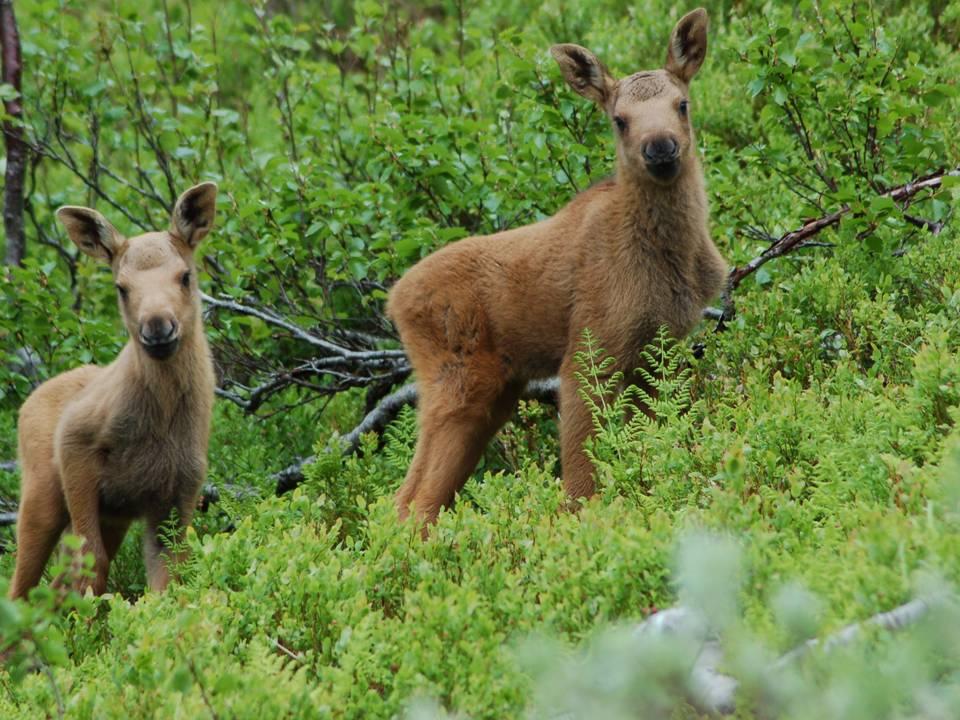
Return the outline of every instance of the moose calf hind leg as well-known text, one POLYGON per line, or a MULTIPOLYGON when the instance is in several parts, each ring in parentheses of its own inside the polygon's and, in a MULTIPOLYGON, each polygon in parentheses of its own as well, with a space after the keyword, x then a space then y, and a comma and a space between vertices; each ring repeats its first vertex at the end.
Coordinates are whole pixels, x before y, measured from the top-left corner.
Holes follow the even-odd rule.
POLYGON ((421 425, 416 456, 404 485, 397 495, 397 502, 403 518, 411 504, 418 519, 427 523, 434 522, 441 508, 451 504, 455 495, 463 486, 476 466, 487 444, 500 427, 507 421, 515 408, 521 387, 512 384, 499 392, 492 402, 483 403, 476 398, 464 407, 452 408, 439 408, 435 405, 421 407, 421 425))

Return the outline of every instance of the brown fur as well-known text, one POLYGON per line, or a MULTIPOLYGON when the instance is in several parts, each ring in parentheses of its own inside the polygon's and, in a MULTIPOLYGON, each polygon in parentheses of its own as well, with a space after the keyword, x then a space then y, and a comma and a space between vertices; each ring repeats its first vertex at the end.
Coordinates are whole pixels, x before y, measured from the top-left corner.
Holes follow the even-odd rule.
POLYGON ((432 522, 468 478, 488 441, 511 414, 526 381, 559 373, 563 482, 571 498, 594 494, 593 469, 582 448, 592 429, 591 418, 576 389, 574 359, 584 328, 589 328, 625 372, 637 367, 639 352, 663 323, 679 338, 695 327, 707 302, 720 292, 727 266, 709 237, 707 201, 692 128, 680 105, 706 53, 706 13, 701 9, 686 15, 672 32, 665 69, 635 74, 616 82, 591 52, 576 45, 555 45, 551 50, 569 84, 582 95, 600 104, 614 122, 618 157, 616 177, 587 190, 546 221, 489 236, 468 238, 441 249, 411 268, 391 290, 388 307, 418 378, 420 431, 415 457, 395 500, 402 518, 413 508, 419 519, 432 522), (678 156, 654 170, 677 173, 670 179, 653 175, 643 152, 672 147, 678 156))
POLYGON ((157 529, 175 509, 182 529, 189 524, 205 473, 209 426, 214 394, 214 374, 209 348, 203 331, 194 250, 213 225, 217 186, 208 182, 184 192, 175 206, 170 230, 124 239, 101 214, 87 208, 63 207, 56 213, 81 251, 110 263, 118 290, 120 307, 130 339, 113 363, 104 367, 82 366, 45 382, 27 399, 20 412, 18 434, 23 483, 17 529, 18 551, 10 597, 24 597, 37 582, 61 534, 68 526, 84 540, 84 551, 94 554, 94 578, 80 583, 80 590, 90 585, 96 594, 105 592, 109 565, 133 519, 145 518, 147 526, 144 548, 150 589, 162 590, 170 579, 157 529))

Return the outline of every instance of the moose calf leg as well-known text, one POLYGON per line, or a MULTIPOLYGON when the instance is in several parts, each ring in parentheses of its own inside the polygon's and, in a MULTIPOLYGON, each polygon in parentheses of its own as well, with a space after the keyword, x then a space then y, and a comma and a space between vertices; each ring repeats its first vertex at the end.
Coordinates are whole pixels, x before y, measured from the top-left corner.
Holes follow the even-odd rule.
MULTIPOLYGON (((165 524, 169 527, 170 512, 150 517, 147 520, 144 538, 144 556, 149 590, 161 592, 169 585, 171 568, 181 563, 186 559, 186 551, 168 548, 163 540, 161 526, 165 524)), ((183 542, 186 530, 192 518, 194 504, 188 504, 178 508, 177 523, 174 532, 173 542, 179 545, 183 542)))
POLYGON ((562 473, 564 489, 571 500, 590 497, 595 493, 594 468, 584 449, 584 444, 593 433, 592 417, 578 390, 578 382, 574 376, 572 362, 565 360, 560 373, 560 428, 562 473))
POLYGON ((130 521, 125 519, 105 518, 101 518, 101 535, 108 562, 112 562, 116 556, 130 526, 130 521))
POLYGON ((94 579, 83 578, 76 583, 76 589, 83 593, 89 586, 95 595, 99 595, 105 593, 110 561, 104 545, 101 529, 99 479, 101 472, 101 465, 94 454, 85 449, 80 449, 73 446, 61 453, 60 461, 63 493, 69 513, 72 532, 84 539, 82 553, 92 553, 94 560, 94 579))
POLYGON ((427 403, 420 401, 420 433, 415 457, 404 484, 397 493, 396 500, 402 519, 408 515, 411 503, 418 520, 427 523, 434 523, 441 508, 451 504, 457 491, 461 489, 476 466, 488 442, 500 427, 508 420, 516 405, 522 386, 511 384, 485 398, 479 393, 466 393, 467 400, 452 408, 448 397, 428 396, 427 403))
POLYGON ((41 498, 26 494, 19 509, 17 525, 17 553, 15 570, 9 593, 10 598, 24 598, 32 587, 38 585, 45 566, 68 522, 67 510, 58 488, 55 495, 41 498))

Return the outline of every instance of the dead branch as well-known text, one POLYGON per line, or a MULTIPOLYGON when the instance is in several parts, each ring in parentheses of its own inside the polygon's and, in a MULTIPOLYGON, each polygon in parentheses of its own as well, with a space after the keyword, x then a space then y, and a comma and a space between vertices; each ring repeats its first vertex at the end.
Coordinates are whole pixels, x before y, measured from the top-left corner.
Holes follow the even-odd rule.
POLYGON ((26 244, 24 229, 24 188, 28 148, 24 138, 22 119, 21 84, 22 62, 21 47, 12 0, 0 0, 0 47, 2 51, 2 82, 10 86, 16 95, 4 101, 5 116, 2 127, 6 146, 6 162, 3 216, 6 241, 5 261, 7 265, 20 265, 25 254, 26 244))
POLYGON ((873 627, 890 632, 897 631, 915 623, 930 612, 932 608, 943 603, 945 597, 937 597, 916 599, 887 612, 879 613, 862 622, 851 624, 822 640, 815 638, 809 640, 780 657, 774 665, 774 669, 780 670, 804 657, 813 650, 819 647, 825 652, 851 643, 867 629, 873 627))
POLYGON ((395 360, 391 358, 374 358, 360 360, 338 357, 313 359, 290 369, 282 369, 268 375, 262 383, 254 387, 246 387, 233 380, 223 381, 228 387, 242 389, 242 395, 223 387, 216 390, 218 395, 235 404, 247 413, 255 413, 267 400, 290 387, 299 387, 310 391, 318 397, 334 395, 354 387, 367 387, 384 383, 391 385, 402 382, 411 373, 405 357, 395 360), (329 380, 322 384, 315 382, 312 378, 329 380))
POLYGON ((297 387, 310 391, 319 397, 333 395, 351 388, 404 382, 410 371, 409 364, 403 350, 376 348, 376 344, 386 339, 335 327, 327 337, 301 326, 272 309, 226 298, 218 298, 202 293, 208 314, 216 309, 256 318, 296 340, 311 346, 319 355, 291 367, 280 367, 268 372, 258 363, 249 369, 258 379, 258 384, 249 386, 228 378, 217 391, 218 395, 241 407, 247 413, 254 413, 271 397, 290 387, 297 387), (355 349, 347 345, 359 345, 368 349, 355 349))
POLYGON ((236 313, 258 318, 268 324, 287 331, 295 338, 326 351, 330 354, 353 360, 365 360, 391 358, 405 358, 405 354, 400 350, 355 351, 311 333, 286 319, 271 309, 244 304, 233 300, 215 298, 202 292, 202 298, 207 305, 214 308, 226 309, 236 313))

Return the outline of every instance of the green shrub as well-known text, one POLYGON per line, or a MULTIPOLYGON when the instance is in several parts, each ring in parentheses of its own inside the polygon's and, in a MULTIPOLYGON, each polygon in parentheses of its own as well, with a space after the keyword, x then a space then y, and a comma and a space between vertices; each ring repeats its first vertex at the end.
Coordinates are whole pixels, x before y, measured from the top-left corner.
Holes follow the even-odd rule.
MULTIPOLYGON (((767 672, 771 661, 814 633, 824 635, 902 603, 931 583, 955 588, 959 576, 960 263, 953 210, 958 184, 916 196, 906 211, 876 197, 888 188, 957 162, 957 3, 898 2, 864 6, 832 2, 711 4, 711 55, 691 91, 718 245, 739 266, 806 219, 849 205, 844 221, 815 237, 821 243, 767 264, 736 291, 737 315, 720 334, 706 324, 687 342, 658 341, 647 351, 645 388, 622 392, 594 338, 582 357, 583 391, 593 404, 598 433, 590 445, 602 491, 576 514, 564 510, 553 410, 531 401, 493 443, 477 472, 426 539, 396 520, 391 495, 406 471, 416 436, 415 413, 405 410, 381 439, 366 437, 355 456, 342 457, 335 441, 363 415, 356 390, 310 406, 314 395, 289 391, 255 419, 222 402, 216 408, 209 477, 222 500, 194 522, 188 572, 162 596, 145 593, 136 532, 123 545, 106 599, 61 598, 45 583, 28 603, 0 602, 0 634, 15 660, 0 672, 2 717, 320 717, 547 716, 557 708, 589 717, 641 715, 655 707, 682 718, 697 716, 678 690, 687 649, 674 643, 636 644, 620 630, 688 597, 716 612, 728 651, 727 668, 743 685, 742 718, 777 709, 783 717, 951 717, 957 705, 955 617, 951 610, 904 636, 871 635, 841 652, 813 656, 782 681, 767 672), (300 490, 274 498, 272 473, 313 447, 319 458, 300 490), (712 543, 676 555, 681 537, 730 538, 736 553, 712 543), (935 235, 906 217, 944 226, 935 235)), ((28 261, 0 274, 0 458, 13 458, 15 413, 32 384, 14 359, 23 347, 37 354, 42 378, 83 362, 111 360, 123 341, 106 272, 76 258, 51 215, 59 203, 94 204, 127 233, 164 226, 175 191, 201 178, 220 182, 219 226, 204 250, 203 287, 211 293, 256 300, 308 328, 339 327, 388 335, 381 308, 388 284, 417 259, 457 238, 537 221, 613 169, 613 147, 605 118, 565 88, 545 49, 558 40, 590 45, 617 74, 656 66, 680 9, 663 2, 429 4, 228 2, 83 4, 45 0, 17 6, 23 35, 28 135, 47 150, 31 174, 28 261), (83 182, 99 159, 98 189, 83 182)), ((251 387, 264 369, 306 359, 311 351, 255 318, 218 312, 207 323, 228 388, 251 387)), ((0 470, 0 495, 13 499, 17 475, 0 470)), ((10 553, 0 556, 0 577, 13 570, 10 553)))

